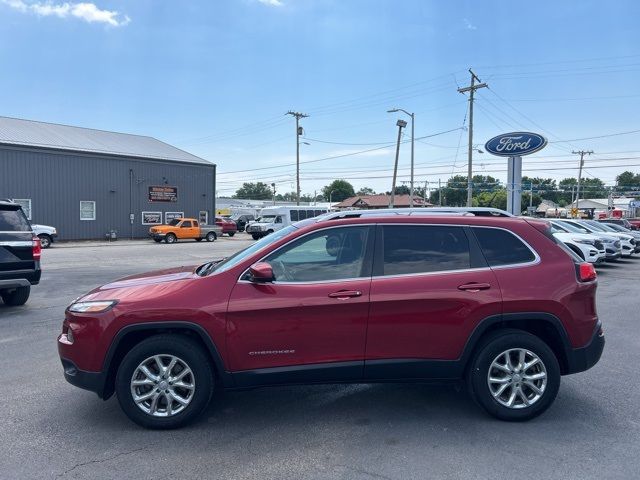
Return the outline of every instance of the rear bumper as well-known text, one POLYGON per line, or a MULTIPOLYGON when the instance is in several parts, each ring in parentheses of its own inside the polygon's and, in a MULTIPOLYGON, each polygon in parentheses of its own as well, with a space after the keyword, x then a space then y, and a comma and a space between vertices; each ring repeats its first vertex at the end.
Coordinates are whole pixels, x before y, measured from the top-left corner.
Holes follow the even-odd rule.
POLYGON ((577 373, 588 370, 596 364, 600 359, 604 348, 605 342, 604 333, 600 322, 598 322, 591 340, 585 347, 569 350, 568 355, 568 369, 567 374, 577 373))
POLYGON ((41 276, 41 270, 39 266, 39 262, 34 262, 36 265, 36 269, 32 270, 18 270, 0 273, 0 288, 5 289, 22 287, 32 285, 36 285, 39 283, 41 276))

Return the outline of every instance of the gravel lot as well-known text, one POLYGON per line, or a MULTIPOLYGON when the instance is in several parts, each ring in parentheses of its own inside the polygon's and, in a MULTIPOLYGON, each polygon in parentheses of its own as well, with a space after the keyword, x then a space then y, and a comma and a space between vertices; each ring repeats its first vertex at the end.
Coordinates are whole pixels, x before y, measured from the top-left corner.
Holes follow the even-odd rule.
POLYGON ((64 381, 56 345, 65 306, 85 291, 121 276, 162 267, 195 264, 229 254, 252 243, 243 234, 209 243, 186 242, 175 245, 120 241, 113 244, 57 245, 43 252, 43 276, 26 306, 11 309, 0 304, 0 379, 2 404, 0 478, 111 478, 356 479, 558 478, 569 479, 636 479, 640 465, 640 372, 630 367, 640 364, 639 289, 640 259, 626 260, 599 268, 598 308, 608 340, 602 360, 591 371, 563 378, 559 396, 549 412, 526 424, 503 423, 489 418, 463 393, 454 388, 406 384, 267 388, 244 392, 218 393, 202 419, 186 429, 167 432, 147 431, 133 424, 121 412, 115 398, 103 403, 95 394, 75 388, 64 381))

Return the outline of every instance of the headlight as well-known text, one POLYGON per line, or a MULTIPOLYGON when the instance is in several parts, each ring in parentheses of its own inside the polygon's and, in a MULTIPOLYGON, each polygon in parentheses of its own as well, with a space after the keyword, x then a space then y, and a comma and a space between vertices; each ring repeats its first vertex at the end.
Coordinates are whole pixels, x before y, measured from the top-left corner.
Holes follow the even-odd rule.
POLYGON ((71 304, 68 308, 69 312, 82 313, 99 313, 104 312, 108 310, 114 306, 117 302, 117 300, 109 300, 107 301, 94 301, 78 302, 71 304))
POLYGON ((52 234, 56 235, 57 234, 57 230, 54 228, 52 232, 52 234))
POLYGON ((577 239, 575 238, 571 240, 575 242, 576 243, 593 245, 596 243, 592 240, 586 239, 577 239))

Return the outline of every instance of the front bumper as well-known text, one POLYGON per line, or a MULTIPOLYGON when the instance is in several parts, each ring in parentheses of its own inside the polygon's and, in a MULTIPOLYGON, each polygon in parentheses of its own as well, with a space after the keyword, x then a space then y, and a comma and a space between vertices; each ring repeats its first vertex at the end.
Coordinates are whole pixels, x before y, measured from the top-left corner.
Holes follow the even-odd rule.
POLYGON ((591 340, 585 347, 574 349, 570 349, 567 353, 568 369, 567 374, 577 373, 588 370, 596 364, 600 359, 604 348, 605 342, 604 334, 601 323, 599 320, 591 340))
POLYGON ((164 240, 166 236, 166 233, 159 233, 153 232, 155 233, 149 233, 149 237, 155 240, 164 240))
POLYGON ((98 395, 99 398, 105 399, 105 390, 106 376, 101 372, 89 372, 81 370, 71 361, 62 357, 61 360, 63 367, 65 379, 71 384, 77 387, 94 392, 98 395))

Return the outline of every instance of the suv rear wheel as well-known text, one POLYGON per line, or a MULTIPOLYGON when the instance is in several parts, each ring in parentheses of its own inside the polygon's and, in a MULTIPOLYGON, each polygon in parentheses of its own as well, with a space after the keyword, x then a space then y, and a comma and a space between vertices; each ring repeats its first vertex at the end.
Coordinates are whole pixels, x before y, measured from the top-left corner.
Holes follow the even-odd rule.
POLYGON ((560 370, 556 356, 546 343, 536 336, 523 331, 510 329, 500 331, 490 335, 483 340, 472 360, 468 375, 468 386, 473 397, 488 413, 497 418, 509 421, 523 421, 531 419, 541 414, 553 403, 560 385, 560 370))
POLYGON ((13 289, 0 291, 0 295, 7 306, 19 306, 24 305, 27 301, 30 295, 30 286, 26 286, 24 287, 20 287, 13 289))
POLYGON ((182 427, 202 413, 207 406, 212 395, 214 383, 213 372, 206 354, 198 344, 186 337, 171 335, 158 335, 142 341, 127 353, 118 369, 116 377, 116 393, 122 409, 129 418, 143 427, 155 429, 168 429, 182 427))

